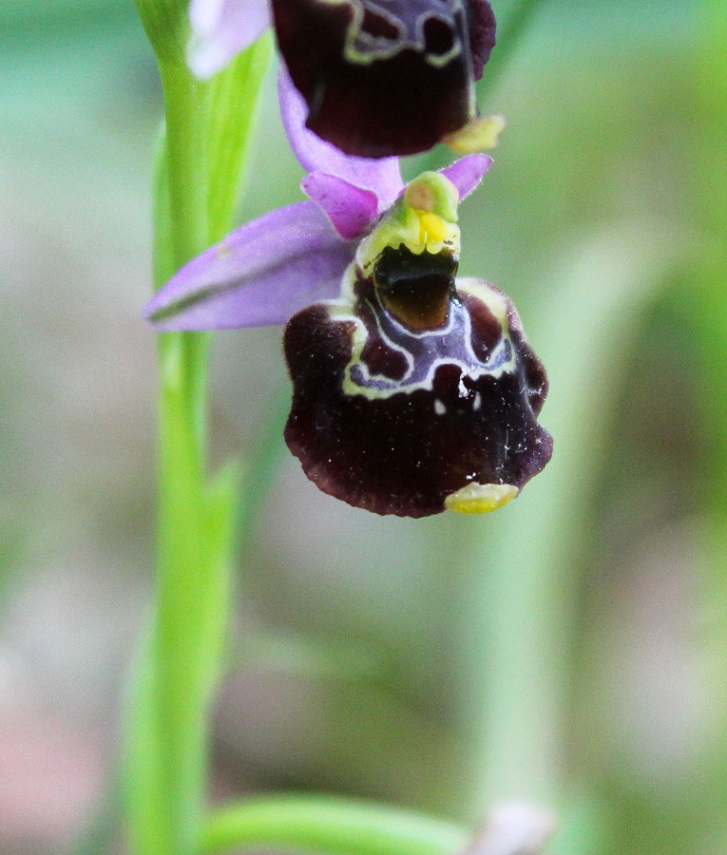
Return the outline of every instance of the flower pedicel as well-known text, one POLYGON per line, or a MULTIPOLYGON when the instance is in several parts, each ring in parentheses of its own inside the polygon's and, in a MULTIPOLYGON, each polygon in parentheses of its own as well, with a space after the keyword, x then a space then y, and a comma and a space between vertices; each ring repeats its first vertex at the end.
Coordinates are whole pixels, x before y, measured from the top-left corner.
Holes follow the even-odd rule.
POLYGON ((281 83, 281 108, 292 147, 309 172, 302 185, 312 200, 283 208, 244 226, 184 267, 149 303, 148 315, 161 329, 205 329, 287 323, 283 345, 293 386, 293 403, 284 436, 308 476, 324 491, 354 505, 382 514, 421 517, 450 509, 472 513, 489 511, 508 503, 551 458, 552 438, 536 421, 548 389, 545 372, 526 340, 515 308, 502 292, 479 279, 456 279, 460 250, 457 203, 477 185, 492 161, 486 155, 471 155, 438 172, 427 172, 404 188, 396 159, 377 161, 346 157, 303 127, 305 107, 288 80, 281 83))

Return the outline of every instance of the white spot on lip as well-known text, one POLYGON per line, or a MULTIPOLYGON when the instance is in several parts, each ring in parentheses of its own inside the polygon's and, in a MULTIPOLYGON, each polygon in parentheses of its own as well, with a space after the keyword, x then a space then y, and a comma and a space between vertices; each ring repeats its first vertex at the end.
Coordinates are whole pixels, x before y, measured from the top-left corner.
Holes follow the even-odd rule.
POLYGON ((434 404, 434 410, 437 415, 444 415, 446 412, 446 407, 444 403, 439 399, 435 399, 434 404))
POLYGON ((458 391, 459 397, 463 398, 468 396, 469 392, 464 383, 463 376, 460 376, 458 391))
POLYGON ((476 392, 473 404, 473 411, 480 411, 482 404, 482 398, 480 392, 476 392))

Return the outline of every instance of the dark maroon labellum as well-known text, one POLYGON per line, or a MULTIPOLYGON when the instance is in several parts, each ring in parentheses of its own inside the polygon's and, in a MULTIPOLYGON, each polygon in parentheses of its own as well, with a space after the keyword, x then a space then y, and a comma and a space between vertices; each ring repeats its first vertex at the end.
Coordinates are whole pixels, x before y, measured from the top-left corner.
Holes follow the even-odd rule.
POLYGON ((477 115, 473 80, 478 79, 495 43, 495 17, 487 0, 271 0, 278 43, 293 82, 309 106, 308 127, 346 153, 370 157, 411 154, 427 150, 445 136, 459 130, 477 115))
POLYGON ((456 262, 448 255, 412 254, 407 248, 385 249, 368 279, 356 268, 352 291, 355 299, 316 304, 295 315, 286 327, 284 346, 293 386, 293 403, 285 433, 286 441, 307 474, 321 489, 355 506, 381 514, 420 517, 444 511, 447 498, 470 485, 512 485, 515 493, 550 460, 553 439, 536 421, 548 388, 545 372, 524 337, 516 311, 502 292, 478 280, 454 280, 456 262))

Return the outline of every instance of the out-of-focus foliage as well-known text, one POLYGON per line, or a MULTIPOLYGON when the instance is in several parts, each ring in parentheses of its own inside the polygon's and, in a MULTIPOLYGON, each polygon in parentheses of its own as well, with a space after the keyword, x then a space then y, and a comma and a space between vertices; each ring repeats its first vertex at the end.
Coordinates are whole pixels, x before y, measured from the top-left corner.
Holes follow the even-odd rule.
MULTIPOLYGON (((247 543, 234 661, 220 700, 216 729, 219 789, 291 785, 387 798, 471 823, 491 798, 525 796, 556 804, 563 819, 557 854, 724 852, 727 779, 727 592, 724 555, 727 526, 727 183, 727 29, 720 3, 630 2, 543 0, 535 20, 480 105, 509 119, 492 172, 463 209, 463 273, 493 280, 515 299, 530 339, 549 370, 552 390, 542 417, 557 442, 553 462, 521 499, 491 518, 439 518, 415 522, 374 518, 317 493, 281 447, 279 400, 288 394, 277 329, 218 336, 213 391, 214 456, 266 454, 271 468, 256 468, 255 529, 247 543)), ((138 315, 149 291, 149 172, 160 107, 153 61, 130 2, 13 1, 0 8, 0 279, 6 318, 0 343, 1 570, 0 639, 0 729, 0 852, 41 851, 77 832, 104 786, 125 666, 144 604, 152 558, 154 342, 138 315), (54 775, 73 785, 47 788, 54 775)), ((297 198, 300 171, 285 145, 272 80, 241 212, 244 220, 297 198)), ((512 6, 503 0, 495 8, 504 27, 512 6)), ((409 168, 443 161, 439 150, 409 168)))

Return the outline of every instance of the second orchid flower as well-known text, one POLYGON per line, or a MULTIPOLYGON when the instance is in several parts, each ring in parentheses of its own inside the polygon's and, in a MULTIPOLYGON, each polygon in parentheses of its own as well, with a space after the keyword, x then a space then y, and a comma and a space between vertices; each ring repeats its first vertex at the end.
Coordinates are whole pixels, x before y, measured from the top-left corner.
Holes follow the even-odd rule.
POLYGON ((210 77, 259 36, 272 19, 279 48, 293 83, 307 102, 307 127, 349 154, 370 157, 414 154, 428 149, 445 138, 468 131, 477 116, 474 82, 480 78, 495 42, 496 19, 487 0, 191 0, 190 19, 193 34, 189 54, 191 68, 201 77, 210 77))

